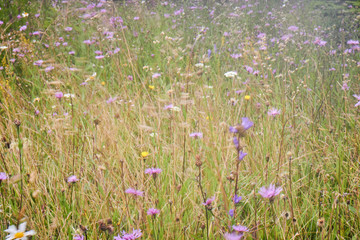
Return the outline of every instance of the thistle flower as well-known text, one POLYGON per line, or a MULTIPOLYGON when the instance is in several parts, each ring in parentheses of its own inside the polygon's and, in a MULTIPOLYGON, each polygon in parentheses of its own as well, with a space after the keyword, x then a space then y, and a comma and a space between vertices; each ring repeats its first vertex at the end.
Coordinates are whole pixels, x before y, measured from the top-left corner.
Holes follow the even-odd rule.
POLYGON ((80 180, 76 177, 78 176, 73 175, 69 177, 67 179, 68 184, 69 183, 74 183, 80 180))
POLYGON ((213 197, 209 198, 204 202, 202 204, 205 206, 210 207, 212 203, 215 199, 215 194, 213 197))
POLYGON ((239 233, 248 232, 249 230, 246 226, 238 225, 234 225, 232 226, 233 230, 234 230, 239 233))
POLYGON ((203 138, 203 133, 199 132, 195 132, 193 133, 192 133, 188 136, 195 138, 203 138))
POLYGON ((235 232, 231 233, 226 233, 224 234, 224 238, 227 240, 241 240, 243 236, 243 234, 239 233, 241 234, 239 234, 235 232))
POLYGON ((61 92, 56 92, 55 95, 55 97, 59 99, 63 98, 64 94, 61 92))
POLYGON ((162 169, 158 168, 149 168, 145 170, 145 174, 147 174, 151 175, 155 178, 156 176, 162 172, 162 169))
POLYGON ((36 234, 37 233, 33 230, 32 230, 25 232, 26 230, 26 222, 20 224, 18 230, 15 225, 9 226, 9 228, 4 232, 9 233, 9 235, 7 235, 5 239, 8 240, 18 239, 21 240, 27 240, 28 238, 28 236, 32 236, 36 234))
POLYGON ((125 190, 125 193, 131 194, 135 196, 135 197, 139 196, 143 196, 143 191, 138 190, 131 188, 127 188, 129 189, 125 190))
POLYGON ((268 115, 274 117, 277 115, 279 115, 281 112, 281 110, 274 108, 270 108, 268 112, 268 115))
POLYGON ((260 188, 259 193, 263 198, 268 198, 270 201, 271 202, 273 201, 275 196, 279 195, 282 190, 282 187, 280 187, 276 188, 275 185, 272 184, 271 183, 267 189, 265 186, 260 188))
POLYGON ((147 215, 153 216, 151 217, 156 217, 156 214, 157 216, 160 212, 161 211, 155 208, 150 208, 149 210, 148 208, 147 215))
POLYGON ((141 237, 142 235, 142 233, 140 229, 136 229, 138 230, 133 230, 133 232, 131 233, 127 233, 123 231, 122 234, 122 236, 119 235, 114 237, 114 240, 133 240, 141 237))

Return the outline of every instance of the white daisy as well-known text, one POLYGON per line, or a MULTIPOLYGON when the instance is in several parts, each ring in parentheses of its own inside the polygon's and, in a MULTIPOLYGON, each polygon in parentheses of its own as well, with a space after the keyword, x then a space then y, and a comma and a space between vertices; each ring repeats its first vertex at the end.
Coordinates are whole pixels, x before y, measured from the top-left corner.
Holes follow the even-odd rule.
POLYGON ((33 230, 32 230, 25 232, 26 230, 26 222, 20 224, 18 230, 15 225, 9 226, 9 228, 4 231, 10 234, 6 236, 5 240, 12 240, 16 239, 21 240, 27 240, 28 238, 28 236, 32 236, 36 234, 37 233, 33 230))

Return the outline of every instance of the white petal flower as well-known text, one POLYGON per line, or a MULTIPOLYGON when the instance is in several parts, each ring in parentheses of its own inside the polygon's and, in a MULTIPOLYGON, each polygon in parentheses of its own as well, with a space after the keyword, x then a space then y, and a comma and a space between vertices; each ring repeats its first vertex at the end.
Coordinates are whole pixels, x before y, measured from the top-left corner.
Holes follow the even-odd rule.
POLYGON ((235 71, 230 71, 228 72, 227 72, 223 75, 226 75, 224 76, 229 78, 232 77, 236 77, 237 76, 237 72, 235 71))
POLYGON ((28 236, 32 236, 36 234, 37 233, 33 230, 32 230, 25 232, 26 230, 26 222, 20 224, 18 229, 13 225, 9 226, 9 227, 5 232, 10 234, 6 236, 5 240, 12 240, 16 239, 21 240, 27 240, 28 238, 28 236))

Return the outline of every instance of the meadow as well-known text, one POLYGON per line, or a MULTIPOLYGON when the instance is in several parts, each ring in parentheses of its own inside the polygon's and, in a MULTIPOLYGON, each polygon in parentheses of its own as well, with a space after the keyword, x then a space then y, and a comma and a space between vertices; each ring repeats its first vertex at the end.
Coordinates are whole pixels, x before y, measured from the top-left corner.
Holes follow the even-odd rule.
MULTIPOLYGON (((349 13, 345 17, 327 13, 325 1, 298 0, 160 1, 81 1, 73 0, 51 1, 43 0, 11 6, 19 13, 10 15, 10 6, 0 3, 0 180, 0 239, 57 239, 80 240, 103 239, 125 240, 140 239, 285 239, 360 239, 360 191, 359 187, 360 133, 360 52, 358 25, 359 17, 349 13)), ((345 13, 354 7, 349 4, 331 3, 345 13)))

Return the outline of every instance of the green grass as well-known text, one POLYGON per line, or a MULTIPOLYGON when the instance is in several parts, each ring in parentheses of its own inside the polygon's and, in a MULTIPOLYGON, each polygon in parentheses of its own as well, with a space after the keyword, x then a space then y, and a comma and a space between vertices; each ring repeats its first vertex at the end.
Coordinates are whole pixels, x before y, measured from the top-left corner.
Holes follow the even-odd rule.
POLYGON ((1 51, 0 94, 1 138, 0 172, 4 172, 10 177, 1 183, 1 217, 0 238, 4 239, 6 228, 24 221, 37 232, 33 239, 72 239, 75 234, 85 234, 81 226, 85 226, 88 239, 112 239, 123 231, 142 230, 142 239, 208 239, 222 239, 235 223, 249 227, 244 239, 359 239, 359 170, 358 165, 360 145, 359 126, 359 108, 353 94, 359 94, 359 52, 344 54, 349 39, 358 39, 352 33, 355 24, 349 21, 340 22, 310 1, 292 1, 284 6, 278 1, 255 1, 250 0, 220 4, 209 1, 208 7, 192 9, 192 2, 150 6, 139 2, 126 5, 107 3, 102 7, 79 11, 84 5, 76 1, 45 8, 39 5, 40 17, 35 19, 33 10, 27 18, 30 27, 21 33, 17 28, 8 35, 0 29, 2 43, 9 47, 1 51), (229 127, 242 122, 241 117, 247 117, 255 123, 240 140, 240 148, 248 154, 237 168, 237 153, 229 127), (284 188, 271 204, 258 193, 260 188, 270 184, 284 188), (232 199, 238 173, 238 195, 244 197, 237 206, 235 219, 229 216, 228 211, 234 208, 232 199), (111 26, 109 18, 122 16, 126 29, 111 26), (162 172, 154 179, 143 172, 150 167, 162 168, 162 172), (135 198, 124 192, 128 187, 144 191, 144 196, 135 198), (75 94, 74 98, 56 99, 54 93, 59 92, 75 94), (155 218, 146 215, 148 208, 157 208, 161 213, 155 218), (265 33, 266 50, 260 50, 259 33, 265 33), (267 115, 272 106, 282 111, 275 118, 267 115), (213 195, 215 200, 207 211, 202 203, 213 195), (100 229, 100 222, 109 220, 110 231, 100 229), (196 140, 188 135, 193 132, 202 132, 204 137, 196 140), (224 73, 237 70, 237 78, 225 78, 224 73), (75 174, 80 180, 73 184, 67 183, 67 178, 75 174), (69 46, 54 46, 61 36, 69 46), (20 119, 20 149, 15 119, 20 119), (316 38, 327 41, 325 47, 314 44, 316 38), (95 59, 95 50, 103 51, 104 59, 95 59), (78 17, 96 11, 93 17, 84 20, 78 17), (104 31, 113 32, 113 40, 105 39, 104 31), (245 65, 259 71, 256 75, 247 72, 245 65), (170 111, 163 108, 170 103, 179 108, 170 111), (300 28, 296 33, 287 29, 292 24, 300 28), (42 37, 28 35, 35 31, 43 32, 42 37), (95 39, 96 44, 86 45, 82 41, 95 39), (34 61, 45 60, 42 66, 33 66, 34 61), (183 7, 184 13, 175 16, 173 12, 183 7), (290 33, 294 36, 286 41, 280 38, 290 33), (111 97, 118 97, 112 104, 105 102, 111 97), (230 56, 234 53, 242 53, 237 60, 230 56), (350 86, 349 90, 342 90, 344 81, 350 86), (119 52, 111 55, 105 53, 120 48, 119 52), (64 27, 73 27, 72 32, 65 32, 64 27), (160 78, 152 78, 153 73, 161 73, 160 78), (53 70, 45 72, 47 66, 54 66, 53 70), (20 48, 20 53, 13 53, 14 48, 20 48), (241 10, 243 4, 252 5, 241 10), (140 157, 146 150, 148 157, 140 157))

